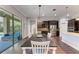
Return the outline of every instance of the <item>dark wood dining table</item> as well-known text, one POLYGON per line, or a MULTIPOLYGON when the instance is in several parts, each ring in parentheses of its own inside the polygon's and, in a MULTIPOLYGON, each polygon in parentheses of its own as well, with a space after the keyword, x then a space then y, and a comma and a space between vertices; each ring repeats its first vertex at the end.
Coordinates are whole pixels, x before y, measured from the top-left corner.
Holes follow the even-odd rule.
POLYGON ((31 41, 43 42, 44 41, 50 41, 49 47, 51 48, 49 49, 56 48, 53 50, 56 50, 57 46, 53 40, 53 39, 54 38, 50 39, 47 37, 41 37, 33 36, 27 39, 26 40, 21 46, 22 49, 24 54, 25 54, 25 49, 32 49, 31 45, 31 41))

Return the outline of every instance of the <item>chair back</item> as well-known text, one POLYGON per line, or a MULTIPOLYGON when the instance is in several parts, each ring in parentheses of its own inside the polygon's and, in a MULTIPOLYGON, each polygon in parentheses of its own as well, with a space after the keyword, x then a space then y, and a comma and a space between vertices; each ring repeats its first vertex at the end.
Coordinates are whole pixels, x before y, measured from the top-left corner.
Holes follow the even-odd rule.
POLYGON ((35 41, 31 41, 32 49, 32 53, 35 54, 47 54, 48 53, 48 49, 50 42, 51 41, 39 42, 35 41))

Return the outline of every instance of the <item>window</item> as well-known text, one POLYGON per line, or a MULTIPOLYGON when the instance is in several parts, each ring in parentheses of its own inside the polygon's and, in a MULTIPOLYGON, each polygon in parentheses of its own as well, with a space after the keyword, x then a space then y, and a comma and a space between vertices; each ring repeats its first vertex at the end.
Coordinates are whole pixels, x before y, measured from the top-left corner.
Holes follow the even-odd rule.
POLYGON ((3 17, 0 17, 0 32, 3 32, 3 21, 4 21, 3 17))

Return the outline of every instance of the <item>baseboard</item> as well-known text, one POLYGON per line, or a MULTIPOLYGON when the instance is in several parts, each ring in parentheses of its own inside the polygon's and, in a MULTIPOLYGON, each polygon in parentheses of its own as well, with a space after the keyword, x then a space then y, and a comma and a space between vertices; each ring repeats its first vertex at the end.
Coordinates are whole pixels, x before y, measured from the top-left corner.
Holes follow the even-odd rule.
POLYGON ((67 44, 75 49, 79 51, 79 47, 78 47, 71 43, 65 40, 63 40, 61 41, 67 44))

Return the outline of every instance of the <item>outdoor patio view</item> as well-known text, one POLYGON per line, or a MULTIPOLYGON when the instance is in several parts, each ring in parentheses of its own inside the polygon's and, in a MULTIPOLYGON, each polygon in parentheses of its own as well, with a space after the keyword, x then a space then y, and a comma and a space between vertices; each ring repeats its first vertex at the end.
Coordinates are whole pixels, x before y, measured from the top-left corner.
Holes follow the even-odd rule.
POLYGON ((19 18, 12 14, 5 11, 1 9, 0 10, 0 53, 1 53, 8 48, 18 42, 21 38, 21 22, 19 18))

